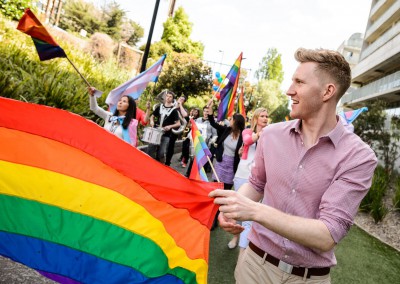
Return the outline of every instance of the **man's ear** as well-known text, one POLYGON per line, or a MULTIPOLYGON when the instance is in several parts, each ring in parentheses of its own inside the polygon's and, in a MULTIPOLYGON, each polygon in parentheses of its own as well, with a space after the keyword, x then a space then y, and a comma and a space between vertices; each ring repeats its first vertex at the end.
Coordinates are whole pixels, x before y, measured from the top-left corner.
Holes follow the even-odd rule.
POLYGON ((336 86, 333 84, 327 84, 326 87, 325 92, 323 96, 323 101, 325 102, 331 99, 335 96, 336 92, 336 86))

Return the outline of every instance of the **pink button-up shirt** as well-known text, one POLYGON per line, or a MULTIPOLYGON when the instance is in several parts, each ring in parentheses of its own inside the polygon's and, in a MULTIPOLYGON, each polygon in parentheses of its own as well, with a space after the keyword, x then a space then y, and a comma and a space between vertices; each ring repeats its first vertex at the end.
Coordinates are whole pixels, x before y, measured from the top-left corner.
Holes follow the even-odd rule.
MULTIPOLYGON (((262 202, 285 213, 306 218, 321 220, 327 227, 337 244, 347 233, 357 212, 360 203, 370 187, 374 170, 377 164, 376 156, 369 146, 364 143, 358 136, 345 130, 340 120, 332 131, 325 136, 319 138, 318 142, 308 149, 304 146, 299 120, 270 125, 263 131, 256 150, 255 165, 252 170, 249 181, 253 188, 264 195, 262 202)), ((249 238, 251 242, 271 255, 292 265, 306 267, 324 267, 337 265, 333 249, 326 253, 302 246, 279 235, 254 222, 249 238)))

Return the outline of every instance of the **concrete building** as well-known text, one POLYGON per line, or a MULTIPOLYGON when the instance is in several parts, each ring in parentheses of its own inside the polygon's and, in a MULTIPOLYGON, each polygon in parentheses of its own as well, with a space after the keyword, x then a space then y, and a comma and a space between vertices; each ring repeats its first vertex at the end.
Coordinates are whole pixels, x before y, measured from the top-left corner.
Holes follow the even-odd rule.
POLYGON ((345 41, 339 46, 338 50, 345 58, 350 65, 351 69, 352 69, 358 64, 360 57, 361 50, 363 43, 363 39, 364 35, 361 33, 353 33, 355 34, 351 35, 349 39, 345 41))
POLYGON ((400 115, 400 0, 372 0, 370 13, 362 45, 359 63, 352 68, 352 83, 353 87, 342 98, 341 103, 343 108, 358 108, 364 106, 367 102, 375 100, 385 100, 388 104, 388 110, 390 113, 400 115))

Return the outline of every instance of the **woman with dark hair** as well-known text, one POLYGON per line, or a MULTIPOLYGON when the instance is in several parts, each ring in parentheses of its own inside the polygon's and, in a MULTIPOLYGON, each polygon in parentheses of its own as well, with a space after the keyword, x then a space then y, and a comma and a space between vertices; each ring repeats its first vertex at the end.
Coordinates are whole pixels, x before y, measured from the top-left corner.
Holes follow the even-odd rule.
POLYGON ((105 110, 99 107, 96 99, 94 96, 96 89, 92 87, 88 89, 90 97, 90 108, 94 113, 100 117, 105 120, 104 127, 105 129, 135 147, 137 146, 137 131, 138 121, 136 118, 136 104, 133 98, 129 96, 122 96, 118 102, 115 109, 113 113, 105 110))
MULTIPOLYGON (((217 130, 218 137, 216 142, 215 159, 216 159, 215 166, 215 170, 221 182, 224 182, 224 189, 232 189, 234 176, 239 164, 240 160, 239 150, 243 144, 242 133, 245 127, 245 119, 241 114, 235 113, 230 119, 229 126, 219 124, 214 120, 212 108, 213 103, 212 101, 208 104, 209 108, 209 113, 208 118, 211 126, 217 130)), ((216 178, 213 174, 213 179, 216 180, 216 178)))

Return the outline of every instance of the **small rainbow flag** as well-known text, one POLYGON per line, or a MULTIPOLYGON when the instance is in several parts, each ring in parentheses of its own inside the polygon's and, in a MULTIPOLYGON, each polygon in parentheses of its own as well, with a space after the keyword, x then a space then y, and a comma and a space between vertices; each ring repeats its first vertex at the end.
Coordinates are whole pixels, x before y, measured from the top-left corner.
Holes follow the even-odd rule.
POLYGON ((0 254, 37 270, 45 276, 61 283, 207 283, 210 230, 217 208, 207 194, 219 185, 212 183, 190 180, 168 167, 164 166, 94 123, 69 112, 49 107, 0 98, 0 185, 0 254))
POLYGON ((26 34, 30 35, 35 45, 38 54, 41 61, 43 61, 59 57, 67 57, 63 49, 59 46, 41 23, 28 7, 25 11, 18 24, 17 29, 26 34))
POLYGON ((242 86, 241 89, 241 93, 239 94, 238 103, 238 113, 240 113, 246 120, 246 112, 244 102, 244 86, 242 86))
POLYGON ((211 153, 206 144, 203 137, 200 132, 194 120, 192 119, 190 120, 191 126, 191 132, 193 144, 195 155, 193 164, 189 178, 197 180, 208 181, 208 179, 203 167, 208 161, 207 156, 211 158, 211 153))
POLYGON ((342 111, 337 114, 341 116, 346 120, 346 122, 350 124, 351 123, 363 112, 369 111, 367 107, 363 107, 358 109, 345 112, 342 111))
POLYGON ((233 115, 234 111, 234 106, 236 95, 240 73, 240 69, 242 58, 243 53, 241 53, 237 59, 234 64, 231 68, 222 84, 224 88, 221 88, 220 95, 220 102, 218 110, 218 121, 221 121, 233 115))

